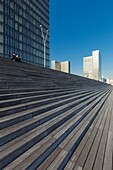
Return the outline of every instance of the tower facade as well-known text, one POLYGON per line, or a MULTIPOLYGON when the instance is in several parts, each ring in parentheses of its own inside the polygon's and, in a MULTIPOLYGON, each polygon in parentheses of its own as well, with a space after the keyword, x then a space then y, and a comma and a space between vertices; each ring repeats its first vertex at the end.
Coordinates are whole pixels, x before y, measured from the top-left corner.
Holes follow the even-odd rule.
POLYGON ((101 65, 101 56, 99 50, 94 51, 92 52, 92 56, 84 57, 83 60, 83 69, 84 77, 85 77, 97 80, 101 80, 102 76, 101 65))
MULTIPOLYGON (((0 56, 7 57, 5 58, 10 58, 13 53, 19 55, 24 62, 35 64, 42 66, 44 65, 44 51, 43 40, 40 28, 40 25, 43 25, 44 33, 46 33, 46 30, 49 29, 49 0, 31 0, 0 0, 0 56)), ((47 40, 46 47, 46 67, 50 67, 50 56, 49 39, 49 35, 47 40)))
POLYGON ((55 60, 53 60, 52 63, 52 69, 60 71, 67 73, 70 73, 70 61, 67 61, 59 62, 55 60))

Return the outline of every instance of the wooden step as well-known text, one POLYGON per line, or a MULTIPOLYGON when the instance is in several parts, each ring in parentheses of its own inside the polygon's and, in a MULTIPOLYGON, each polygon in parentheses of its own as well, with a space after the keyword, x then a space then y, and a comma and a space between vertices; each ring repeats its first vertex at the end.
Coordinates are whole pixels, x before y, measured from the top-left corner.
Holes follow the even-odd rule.
MULTIPOLYGON (((58 119, 57 117, 57 123, 54 122, 54 120, 56 121, 56 119, 54 119, 53 119, 51 123, 47 123, 47 124, 46 127, 43 123, 44 128, 45 129, 41 128, 41 132, 42 130, 41 134, 39 130, 37 131, 36 129, 36 132, 40 133, 39 134, 36 138, 36 135, 33 140, 32 138, 32 143, 31 141, 29 137, 28 136, 28 141, 30 142, 26 143, 27 141, 27 136, 26 138, 26 142, 25 140, 26 145, 23 144, 25 143, 21 144, 25 147, 23 149, 22 145, 20 148, 18 143, 19 151, 21 147, 21 152, 25 152, 25 150, 29 149, 31 147, 39 141, 44 138, 45 134, 47 137, 47 133, 49 135, 50 133, 58 127, 62 125, 63 121, 65 123, 66 120, 67 119, 67 121, 70 117, 71 119, 70 115, 68 119, 68 117, 67 115, 67 117, 66 119, 64 118, 64 120, 62 115, 60 115, 61 119, 61 121, 59 118, 59 122, 58 124, 58 119), (48 124, 50 127, 47 128, 48 124)), ((9 161, 12 161, 10 160, 15 158, 13 157, 12 159, 12 156, 10 156, 9 161)), ((104 98, 103 97, 105 94, 104 95, 103 94, 101 98, 100 96, 100 100, 104 98)), ((15 150, 16 154, 20 154, 17 152, 17 149, 15 150)), ((99 102, 99 99, 98 99, 96 103, 94 105, 99 102)), ((7 152, 6 152, 3 154, 2 152, 2 157, 7 152)), ((83 118, 79 118, 81 119, 80 120, 84 119, 84 117, 83 115, 83 118)), ((32 137, 33 138, 33 132, 31 135, 32 137)), ((15 149, 14 145, 13 144, 13 149, 15 149)), ((11 155, 14 155, 13 153, 13 151, 11 155)), ((7 148, 10 150, 13 150, 11 149, 7 148)), ((4 158, 0 159, 3 160, 3 159, 4 158)), ((86 115, 88 114, 87 112, 86 115)), ((65 114, 64 116, 65 117, 65 114)))

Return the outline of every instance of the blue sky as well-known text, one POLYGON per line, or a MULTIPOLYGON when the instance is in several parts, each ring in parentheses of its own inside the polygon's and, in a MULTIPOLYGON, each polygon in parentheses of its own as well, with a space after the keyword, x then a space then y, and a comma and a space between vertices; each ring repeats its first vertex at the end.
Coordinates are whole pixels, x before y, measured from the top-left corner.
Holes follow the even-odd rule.
POLYGON ((83 57, 91 55, 92 51, 97 49, 100 50, 102 58, 102 74, 107 78, 113 78, 113 0, 50 0, 50 49, 51 55, 50 53, 51 60, 55 60, 60 61, 69 60, 71 63, 71 73, 79 75, 83 75, 82 63, 83 57))

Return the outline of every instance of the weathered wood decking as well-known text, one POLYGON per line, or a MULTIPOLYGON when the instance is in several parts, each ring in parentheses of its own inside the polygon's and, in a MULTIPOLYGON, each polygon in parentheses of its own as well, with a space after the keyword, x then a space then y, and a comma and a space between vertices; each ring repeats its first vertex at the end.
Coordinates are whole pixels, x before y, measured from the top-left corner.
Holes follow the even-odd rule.
POLYGON ((68 75, 50 70, 22 63, 13 63, 6 59, 1 59, 0 68, 1 77, 0 82, 1 87, 0 92, 0 165, 0 169, 9 170, 18 170, 22 169, 31 170, 57 170, 55 169, 62 170, 113 170, 113 90, 112 86, 109 86, 96 81, 86 79, 72 75, 68 75), (15 76, 15 71, 18 66, 20 74, 15 76), (7 71, 6 66, 10 68, 10 71, 7 71), (29 70, 30 66, 33 71, 29 70))

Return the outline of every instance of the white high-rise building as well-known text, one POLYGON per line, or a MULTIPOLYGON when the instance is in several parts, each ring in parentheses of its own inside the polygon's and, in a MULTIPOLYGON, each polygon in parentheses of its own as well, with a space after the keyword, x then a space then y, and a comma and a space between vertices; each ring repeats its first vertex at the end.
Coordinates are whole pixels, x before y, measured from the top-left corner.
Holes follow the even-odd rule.
POLYGON ((55 60, 53 60, 52 63, 52 69, 64 72, 69 73, 70 73, 70 61, 67 61, 59 62, 55 60))
POLYGON ((97 80, 101 80, 102 75, 101 70, 101 56, 99 50, 94 51, 92 52, 92 56, 84 57, 83 60, 83 69, 84 77, 85 77, 97 80))
POLYGON ((53 60, 52 63, 52 69, 56 70, 61 71, 61 66, 60 62, 59 62, 55 60, 53 60))
POLYGON ((68 61, 59 62, 61 63, 61 71, 63 72, 70 73, 70 62, 68 61))

